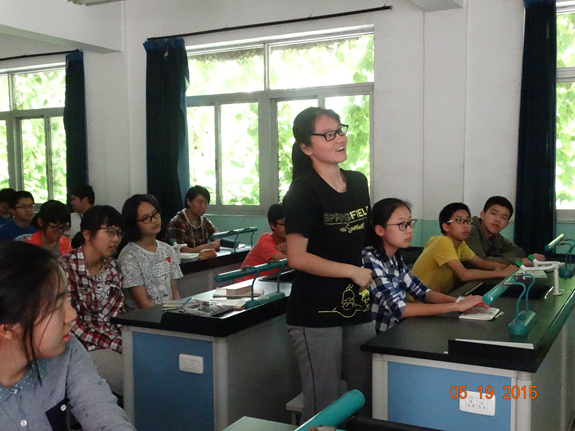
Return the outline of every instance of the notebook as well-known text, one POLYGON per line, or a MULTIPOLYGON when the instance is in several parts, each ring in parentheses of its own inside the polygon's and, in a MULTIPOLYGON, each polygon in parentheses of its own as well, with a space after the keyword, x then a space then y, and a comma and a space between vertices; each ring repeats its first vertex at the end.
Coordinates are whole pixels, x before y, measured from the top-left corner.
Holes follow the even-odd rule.
POLYGON ((481 306, 476 306, 469 309, 462 313, 459 317, 460 319, 479 320, 491 320, 501 311, 497 308, 493 307, 486 309, 481 306))

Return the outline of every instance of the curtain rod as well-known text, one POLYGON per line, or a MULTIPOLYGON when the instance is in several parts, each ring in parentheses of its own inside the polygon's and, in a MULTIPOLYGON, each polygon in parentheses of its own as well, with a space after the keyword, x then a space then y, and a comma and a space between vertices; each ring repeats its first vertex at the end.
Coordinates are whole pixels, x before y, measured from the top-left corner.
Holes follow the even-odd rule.
POLYGON ((367 9, 351 11, 327 15, 316 16, 312 16, 305 18, 301 18, 279 21, 245 25, 233 27, 226 27, 222 28, 182 34, 167 36, 149 38, 148 40, 154 40, 165 39, 175 37, 185 37, 194 36, 217 33, 229 31, 239 30, 271 26, 276 25, 296 23, 316 20, 341 17, 346 16, 387 10, 391 10, 393 6, 382 6, 382 7, 367 9))
POLYGON ((5 61, 10 60, 27 58, 31 58, 54 55, 67 54, 77 51, 78 50, 72 50, 70 51, 55 52, 47 53, 36 54, 26 55, 16 56, 12 57, 0 58, 0 61, 5 61))

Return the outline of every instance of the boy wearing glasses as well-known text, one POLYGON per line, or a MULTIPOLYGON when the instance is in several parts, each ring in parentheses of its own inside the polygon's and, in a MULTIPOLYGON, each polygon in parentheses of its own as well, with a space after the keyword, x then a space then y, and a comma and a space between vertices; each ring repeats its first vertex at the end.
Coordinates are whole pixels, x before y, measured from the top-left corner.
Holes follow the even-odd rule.
POLYGON ((443 235, 431 237, 427 243, 422 253, 414 265, 413 272, 421 281, 433 290, 441 293, 448 294, 454 289, 454 284, 457 278, 464 282, 475 280, 506 277, 516 271, 517 267, 496 262, 485 260, 476 255, 467 245, 465 241, 469 235, 472 221, 468 206, 462 203, 451 203, 442 209, 439 216, 439 224, 443 235), (461 262, 465 262, 474 268, 468 269, 461 262))
POLYGON ((34 216, 34 199, 31 193, 26 191, 17 191, 12 196, 9 202, 10 211, 13 217, 11 220, 3 224, 0 228, 0 242, 11 241, 22 241, 35 233, 37 229, 30 224, 34 216))
MULTIPOLYGON (((247 266, 255 266, 281 260, 287 258, 287 250, 285 230, 285 222, 283 204, 272 204, 268 211, 268 221, 272 232, 263 234, 246 257, 241 267, 242 269, 247 266)), ((279 269, 262 272, 260 276, 276 274, 281 269, 279 269)), ((237 280, 241 281, 254 278, 254 275, 250 275, 237 280)))
MULTIPOLYGON (((492 196, 487 201, 479 217, 473 217, 470 233, 466 242, 470 249, 478 256, 487 260, 507 264, 512 264, 519 258, 525 266, 533 266, 532 261, 526 257, 526 254, 523 249, 504 237, 499 233, 509 225, 509 221, 513 213, 513 207, 510 201, 504 197, 500 196, 492 196)), ((545 260, 544 256, 540 254, 532 254, 539 261, 545 260)))

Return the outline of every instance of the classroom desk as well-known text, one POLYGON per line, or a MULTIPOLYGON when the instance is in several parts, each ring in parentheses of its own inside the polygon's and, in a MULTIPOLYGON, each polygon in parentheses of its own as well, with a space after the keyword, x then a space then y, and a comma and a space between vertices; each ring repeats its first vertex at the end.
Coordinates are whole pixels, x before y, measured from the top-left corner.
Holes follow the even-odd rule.
MULTIPOLYGON (((112 319, 116 323, 122 324, 124 371, 124 408, 139 431, 182 430, 220 431, 245 415, 280 422, 289 422, 289 416, 284 405, 301 391, 301 387, 297 362, 287 331, 285 312, 287 298, 248 310, 232 311, 222 317, 209 317, 163 312, 161 306, 135 311, 112 319), (203 374, 197 374, 181 371, 179 365, 179 354, 199 356, 203 359, 203 374)), ((257 281, 255 286, 269 292, 276 291, 277 283, 257 281)), ((288 296, 291 289, 291 283, 281 283, 280 288, 288 296)), ((202 299, 210 299, 214 296, 212 291, 193 296, 202 299)))
MULTIPOLYGON (((458 313, 435 316, 410 318, 363 345, 362 350, 373 354, 373 418, 447 430, 476 430, 565 431, 570 429, 575 409, 575 319, 572 312, 575 305, 575 281, 560 279, 561 297, 549 293, 541 300, 529 301, 530 309, 536 312, 538 321, 526 337, 510 336, 506 327, 515 317, 516 299, 500 297, 491 305, 504 311, 504 315, 493 321, 465 321, 458 318, 458 313), (468 391, 478 392, 478 387, 492 386, 495 394, 495 416, 488 416, 459 411, 459 399, 452 399, 450 389, 466 385, 468 391), (504 398, 507 392, 506 386, 526 387, 527 397, 523 399, 523 392, 514 400, 512 391, 508 399, 504 398), (531 343, 534 349, 489 344, 485 341, 505 343, 531 343), (531 401, 528 389, 533 385, 537 386, 537 397, 531 401), (455 340, 479 340, 484 342, 474 343, 455 340)), ((465 286, 454 292, 454 296, 468 290, 470 286, 465 286)))
POLYGON ((239 269, 245 258, 251 249, 249 246, 242 248, 235 252, 231 249, 223 247, 217 253, 217 257, 208 259, 188 261, 190 260, 183 260, 180 265, 182 272, 184 276, 176 282, 181 297, 187 297, 211 290, 226 285, 234 283, 222 283, 216 286, 214 279, 217 274, 228 272, 234 270, 239 269))

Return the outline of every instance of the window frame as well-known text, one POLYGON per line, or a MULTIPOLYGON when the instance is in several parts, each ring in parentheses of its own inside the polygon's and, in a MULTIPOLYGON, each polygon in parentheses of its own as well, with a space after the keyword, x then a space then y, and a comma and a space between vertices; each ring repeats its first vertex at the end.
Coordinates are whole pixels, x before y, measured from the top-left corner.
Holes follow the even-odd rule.
POLYGON ((370 99, 370 152, 369 156, 370 170, 370 183, 373 184, 374 173, 371 167, 374 153, 373 137, 374 97, 374 82, 357 83, 293 89, 270 89, 269 74, 269 55, 271 47, 285 44, 317 42, 333 39, 350 38, 363 35, 374 35, 373 28, 349 31, 339 31, 303 37, 294 36, 277 38, 269 38, 264 41, 248 41, 240 44, 233 42, 224 46, 217 44, 210 49, 209 44, 198 47, 187 47, 188 56, 231 49, 242 49, 262 46, 264 54, 264 90, 247 93, 232 93, 209 95, 186 96, 186 107, 219 106, 230 103, 258 103, 259 205, 222 205, 221 146, 218 109, 214 111, 216 158, 216 196, 212 196, 208 214, 219 215, 266 215, 270 205, 277 203, 279 196, 279 151, 277 113, 277 103, 290 100, 317 99, 319 107, 324 107, 326 98, 342 96, 361 96, 368 95, 370 99), (265 145, 266 142, 273 145, 265 145))
MULTIPOLYGON (((52 160, 52 139, 51 118, 64 117, 64 106, 60 107, 25 109, 15 109, 14 90, 14 75, 29 73, 47 72, 55 70, 61 70, 65 72, 65 63, 58 62, 42 65, 33 65, 25 67, 18 67, 0 70, 0 75, 8 76, 9 106, 9 111, 0 111, 0 121, 6 121, 6 138, 9 181, 9 187, 18 190, 24 190, 23 151, 21 124, 22 120, 43 119, 44 125, 44 140, 46 155, 46 180, 48 199, 54 199, 54 170, 52 160)), ((43 203, 35 197, 36 208, 43 203)))

